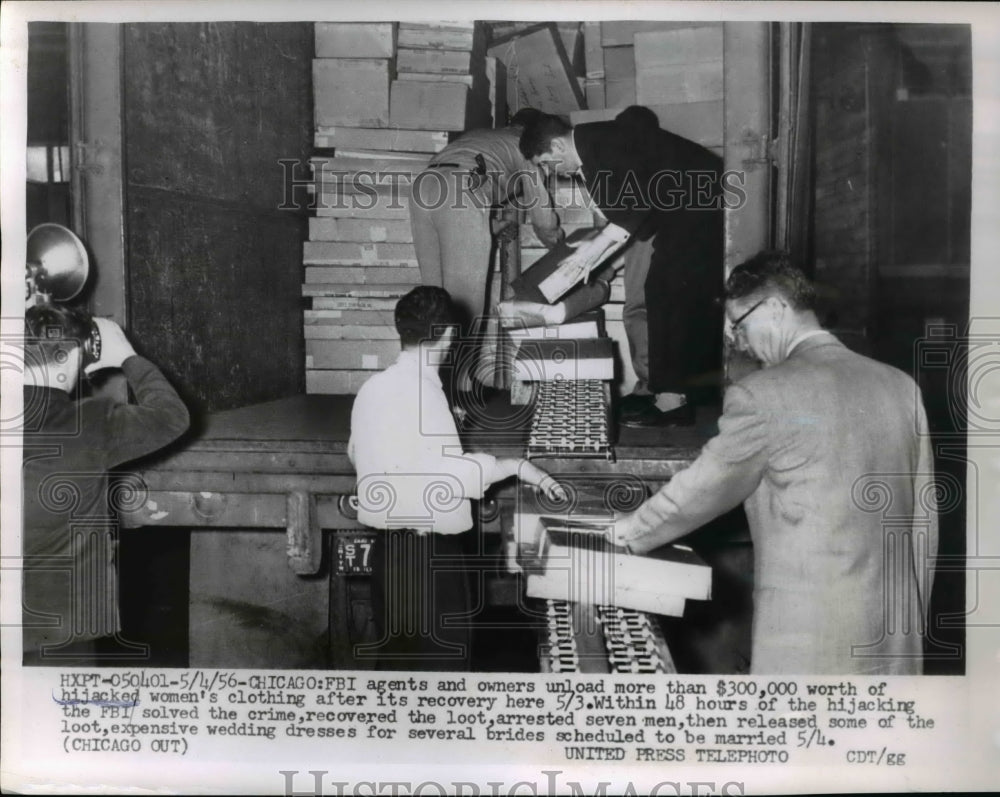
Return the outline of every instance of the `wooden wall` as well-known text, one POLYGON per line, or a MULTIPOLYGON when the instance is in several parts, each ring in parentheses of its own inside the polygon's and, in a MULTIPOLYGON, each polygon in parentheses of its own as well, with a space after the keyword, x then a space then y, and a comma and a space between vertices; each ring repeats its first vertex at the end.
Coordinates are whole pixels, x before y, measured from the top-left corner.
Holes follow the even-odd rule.
POLYGON ((873 316, 875 265, 872 259, 875 223, 873 157, 876 143, 870 92, 870 69, 879 52, 873 52, 870 43, 850 26, 814 26, 816 36, 814 53, 815 149, 815 279, 827 289, 823 303, 829 325, 857 348, 866 348, 873 316))
POLYGON ((301 327, 301 263, 307 223, 304 192, 301 211, 281 209, 285 179, 279 159, 307 159, 311 151, 313 26, 309 24, 200 23, 196 24, 131 24, 124 29, 125 220, 130 331, 139 348, 161 365, 196 413, 231 408, 303 392, 304 349, 301 327))
POLYGON ((970 69, 971 49, 965 26, 927 25, 814 25, 813 75, 815 200, 813 246, 816 278, 825 288, 826 321, 850 344, 912 372, 912 344, 928 322, 965 323, 968 307, 971 181, 971 78, 964 74, 970 69))

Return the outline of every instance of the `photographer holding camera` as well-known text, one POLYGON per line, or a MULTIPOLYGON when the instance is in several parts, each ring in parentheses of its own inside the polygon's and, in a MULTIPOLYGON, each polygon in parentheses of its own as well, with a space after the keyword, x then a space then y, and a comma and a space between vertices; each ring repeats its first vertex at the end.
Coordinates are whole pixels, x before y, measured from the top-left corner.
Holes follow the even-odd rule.
POLYGON ((43 304, 30 307, 25 315, 23 442, 24 663, 33 664, 77 665, 112 656, 129 646, 119 636, 114 557, 114 517, 108 501, 109 469, 158 450, 183 434, 190 420, 185 405, 155 365, 137 354, 118 324, 61 305, 43 304), (101 397, 74 397, 81 370, 88 375, 107 368, 122 369, 136 403, 128 404, 101 397))

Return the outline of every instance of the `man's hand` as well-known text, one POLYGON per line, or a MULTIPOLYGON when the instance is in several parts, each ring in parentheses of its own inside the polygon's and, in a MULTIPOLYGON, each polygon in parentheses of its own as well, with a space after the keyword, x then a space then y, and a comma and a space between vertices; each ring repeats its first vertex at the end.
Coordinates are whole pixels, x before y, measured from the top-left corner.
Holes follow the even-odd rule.
POLYGON ((528 460, 522 460, 518 472, 519 479, 538 488, 548 499, 555 501, 565 501, 568 497, 565 488, 557 481, 544 471, 528 460))
POLYGON ((610 540, 615 545, 632 550, 632 546, 634 537, 634 526, 633 524, 634 514, 616 514, 614 523, 609 532, 610 540))
POLYGON ((601 236, 599 232, 582 240, 566 242, 566 246, 576 251, 563 260, 560 266, 568 276, 572 276, 573 282, 585 283, 593 270, 601 261, 605 253, 611 246, 611 242, 601 236), (578 271, 576 275, 572 274, 573 270, 578 271))
POLYGON ((99 360, 86 368, 85 372, 89 374, 105 368, 120 368, 124 361, 136 353, 120 326, 112 320, 103 318, 94 318, 101 340, 101 355, 99 360))
POLYGON ((565 237, 565 231, 561 227, 545 228, 536 226, 535 229, 536 234, 540 241, 546 248, 550 250, 554 248, 564 241, 565 237))

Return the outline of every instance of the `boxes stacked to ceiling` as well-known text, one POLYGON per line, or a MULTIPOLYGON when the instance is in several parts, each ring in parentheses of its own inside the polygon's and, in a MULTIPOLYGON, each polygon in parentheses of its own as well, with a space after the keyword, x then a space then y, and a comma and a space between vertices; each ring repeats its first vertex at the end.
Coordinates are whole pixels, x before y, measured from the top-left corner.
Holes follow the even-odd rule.
POLYGON ((587 111, 570 114, 574 124, 613 118, 619 110, 634 104, 650 107, 657 115, 662 127, 706 146, 721 155, 723 134, 723 23, 643 21, 584 22, 587 111))
POLYGON ((316 155, 312 160, 316 213, 309 221, 309 239, 304 246, 305 280, 302 292, 310 306, 304 311, 307 393, 354 393, 371 374, 392 364, 400 349, 392 318, 397 299, 420 282, 409 219, 408 198, 413 178, 425 167, 432 154, 446 147, 450 134, 491 123, 490 88, 481 30, 473 22, 387 23, 316 23, 316 57, 313 63, 316 155))

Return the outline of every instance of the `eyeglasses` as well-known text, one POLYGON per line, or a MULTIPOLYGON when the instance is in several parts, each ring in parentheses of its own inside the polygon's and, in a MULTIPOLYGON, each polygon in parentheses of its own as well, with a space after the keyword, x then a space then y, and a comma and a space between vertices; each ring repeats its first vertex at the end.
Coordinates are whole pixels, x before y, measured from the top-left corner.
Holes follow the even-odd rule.
POLYGON ((731 333, 734 339, 738 339, 742 324, 757 308, 767 301, 768 297, 759 301, 737 319, 731 322, 730 325, 731 333))

